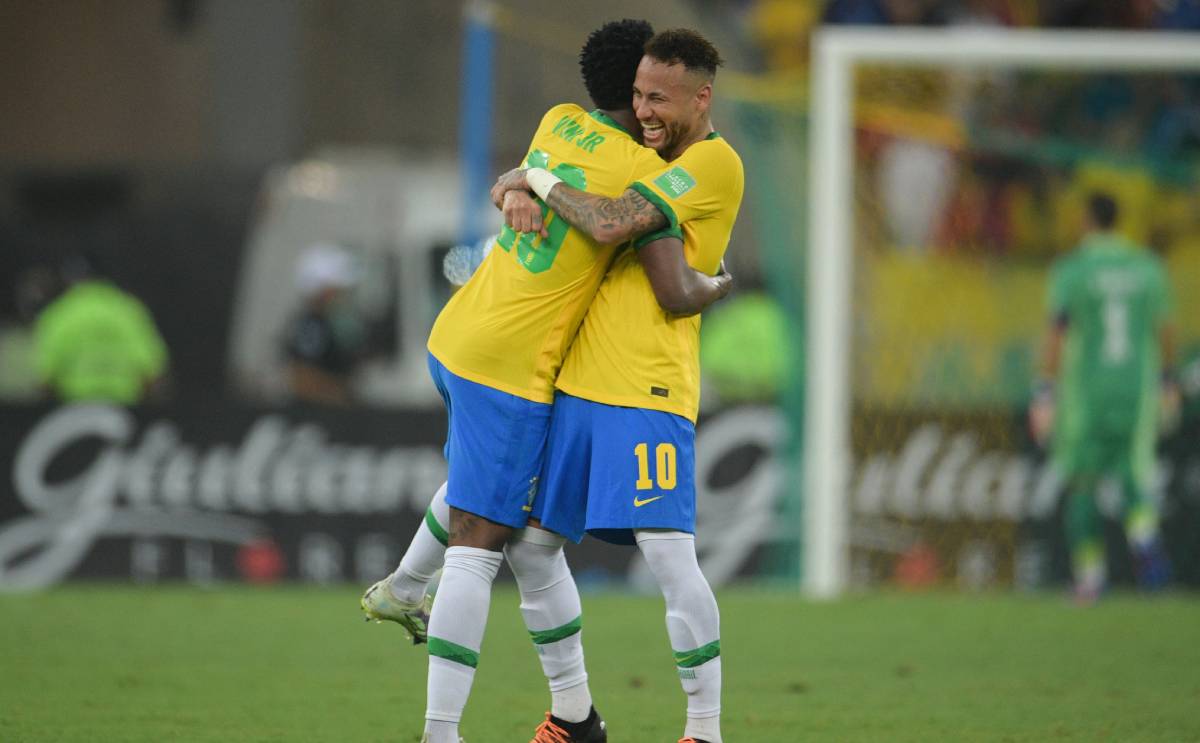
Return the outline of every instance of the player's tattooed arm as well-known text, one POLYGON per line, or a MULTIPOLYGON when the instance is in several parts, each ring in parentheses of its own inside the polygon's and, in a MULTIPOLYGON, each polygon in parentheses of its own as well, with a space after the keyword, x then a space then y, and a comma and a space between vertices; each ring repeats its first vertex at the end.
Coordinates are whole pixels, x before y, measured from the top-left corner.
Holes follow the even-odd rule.
POLYGON ((501 175, 491 189, 490 195, 494 206, 500 210, 504 210, 505 197, 508 192, 515 191, 525 191, 532 192, 525 178, 525 168, 515 168, 501 175))
MULTIPOLYGON (((547 196, 546 204, 571 225, 589 235, 597 242, 603 245, 619 244, 628 240, 666 227, 669 223, 665 215, 637 191, 629 189, 619 198, 614 199, 585 192, 563 183, 557 183, 547 196)), ((493 202, 500 210, 504 208, 506 193, 515 190, 530 190, 523 169, 513 169, 502 175, 490 191, 493 202)))
POLYGON ((561 182, 551 190, 546 199, 547 205, 574 227, 588 234, 600 245, 618 244, 666 227, 669 223, 665 215, 642 195, 633 189, 627 189, 621 197, 612 199, 578 190, 561 182))

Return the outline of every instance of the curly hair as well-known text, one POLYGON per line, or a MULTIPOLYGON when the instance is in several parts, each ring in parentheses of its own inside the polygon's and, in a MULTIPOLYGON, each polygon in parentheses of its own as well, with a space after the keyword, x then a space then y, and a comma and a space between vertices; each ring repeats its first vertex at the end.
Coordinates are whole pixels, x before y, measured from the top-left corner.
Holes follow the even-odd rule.
POLYGON ((594 104, 600 109, 615 110, 630 108, 636 72, 646 44, 654 35, 653 27, 644 20, 625 19, 607 23, 589 35, 580 53, 579 60, 585 87, 594 104))
POLYGON ((645 44, 644 53, 654 59, 669 65, 682 64, 690 71, 704 73, 710 78, 715 76, 718 67, 725 63, 712 43, 698 33, 690 29, 669 29, 655 35, 645 44))

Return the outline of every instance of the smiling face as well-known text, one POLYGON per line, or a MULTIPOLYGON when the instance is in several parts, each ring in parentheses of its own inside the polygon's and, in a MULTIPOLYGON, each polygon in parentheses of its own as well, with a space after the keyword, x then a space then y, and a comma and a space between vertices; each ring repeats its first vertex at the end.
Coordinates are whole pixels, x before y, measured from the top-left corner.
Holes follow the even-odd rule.
POLYGON ((668 64, 647 55, 643 57, 639 65, 633 91, 633 107, 643 132, 643 144, 655 150, 666 160, 673 160, 692 144, 703 139, 709 133, 708 114, 712 90, 711 79, 699 72, 690 71, 682 63, 668 64))

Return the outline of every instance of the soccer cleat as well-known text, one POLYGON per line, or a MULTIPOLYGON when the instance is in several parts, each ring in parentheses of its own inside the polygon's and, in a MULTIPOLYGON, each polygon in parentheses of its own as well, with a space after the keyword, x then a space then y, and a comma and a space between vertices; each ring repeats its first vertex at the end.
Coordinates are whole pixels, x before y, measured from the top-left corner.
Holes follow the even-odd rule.
POLYGON ((607 743, 606 724, 593 707, 587 719, 578 723, 571 723, 552 716, 551 712, 546 713, 545 719, 537 728, 531 743, 607 743))
POLYGON ((1170 582, 1172 573, 1170 561, 1159 539, 1155 539, 1145 545, 1134 549, 1135 570, 1138 583, 1144 590, 1151 591, 1163 590, 1170 582))
POLYGON ((399 624, 405 629, 406 635, 414 645, 427 642, 428 623, 432 600, 427 594, 420 603, 410 604, 399 601, 391 594, 389 577, 372 584, 363 595, 360 605, 368 621, 374 620, 378 623, 384 620, 393 621, 399 624))
POLYGON ((1072 595, 1073 601, 1077 607, 1089 607, 1095 605, 1100 599, 1104 590, 1102 585, 1095 586, 1091 586, 1083 584, 1076 584, 1073 588, 1072 595))
POLYGON ((679 743, 708 743, 708 741, 688 737, 680 740, 679 743))

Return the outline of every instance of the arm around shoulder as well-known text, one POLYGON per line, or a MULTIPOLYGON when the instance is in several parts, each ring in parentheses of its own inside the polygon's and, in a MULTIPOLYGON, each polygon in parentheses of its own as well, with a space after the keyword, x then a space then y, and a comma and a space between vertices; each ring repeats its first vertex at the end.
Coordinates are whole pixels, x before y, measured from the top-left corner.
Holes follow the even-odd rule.
POLYGON ((684 257, 682 241, 674 237, 664 237, 647 244, 638 249, 638 256, 650 282, 659 306, 667 313, 683 317, 697 314, 719 299, 727 295, 732 287, 732 276, 723 270, 717 276, 710 276, 691 267, 684 257))

